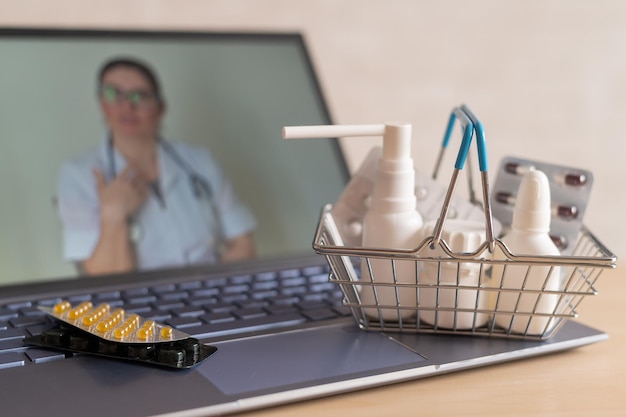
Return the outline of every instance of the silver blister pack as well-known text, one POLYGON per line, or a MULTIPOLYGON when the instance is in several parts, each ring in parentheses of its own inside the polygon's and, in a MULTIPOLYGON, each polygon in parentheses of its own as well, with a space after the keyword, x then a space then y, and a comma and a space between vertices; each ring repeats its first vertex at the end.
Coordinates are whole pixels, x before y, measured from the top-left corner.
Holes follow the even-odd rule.
POLYGON ((501 222, 504 231, 510 227, 512 220, 516 194, 524 174, 531 169, 541 170, 548 177, 550 186, 552 211, 550 233, 552 238, 562 255, 570 255, 574 249, 583 223, 583 219, 590 197, 593 181, 593 176, 591 172, 584 169, 565 166, 514 157, 504 157, 500 164, 491 195, 491 200, 493 216, 501 222))

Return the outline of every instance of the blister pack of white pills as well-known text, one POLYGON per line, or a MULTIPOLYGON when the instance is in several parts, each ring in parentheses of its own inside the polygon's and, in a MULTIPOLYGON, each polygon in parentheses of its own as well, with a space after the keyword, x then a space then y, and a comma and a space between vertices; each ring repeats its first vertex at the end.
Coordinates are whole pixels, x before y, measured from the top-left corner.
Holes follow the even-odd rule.
POLYGON ((590 171, 583 169, 509 156, 501 161, 491 193, 491 201, 493 216, 501 222, 504 232, 510 227, 512 220, 516 194, 525 173, 533 169, 542 171, 548 177, 550 186, 552 214, 551 218, 550 235, 562 255, 570 255, 573 251, 583 224, 583 219, 590 198, 593 181, 593 176, 590 171))

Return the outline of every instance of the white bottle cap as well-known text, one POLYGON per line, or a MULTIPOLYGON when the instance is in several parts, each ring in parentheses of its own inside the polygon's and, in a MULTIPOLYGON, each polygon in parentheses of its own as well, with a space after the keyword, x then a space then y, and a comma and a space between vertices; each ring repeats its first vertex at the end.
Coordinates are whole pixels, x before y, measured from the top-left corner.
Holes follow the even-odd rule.
POLYGON ((415 187, 415 173, 413 161, 411 155, 411 125, 406 123, 395 122, 384 125, 384 130, 382 152, 378 167, 370 204, 370 210, 379 213, 396 213, 416 211, 415 187))
POLYGON ((544 233, 549 232, 551 219, 550 194, 550 188, 547 176, 542 172, 538 170, 530 170, 524 176, 521 183, 516 197, 512 222, 512 228, 520 230, 524 230, 544 233))
POLYGON ((397 122, 390 122, 385 125, 385 132, 383 136, 383 148, 382 159, 391 161, 396 160, 411 160, 411 125, 407 123, 397 122))
MULTIPOLYGON (((444 226, 442 233, 442 238, 448 245, 452 251, 459 253, 467 253, 475 251, 485 240, 485 229, 484 222, 477 221, 469 219, 445 219, 444 226)), ((437 220, 435 219, 424 224, 422 231, 422 238, 433 235, 437 220)))
MULTIPOLYGON (((485 226, 483 222, 464 219, 446 219, 442 233, 442 238, 448 245, 453 252, 460 253, 470 253, 476 251, 485 240, 486 238, 485 226)), ((436 224, 436 220, 427 222, 422 229, 422 238, 433 235, 436 224)), ((461 266, 462 269, 477 269, 481 266, 477 263, 464 262, 461 266)), ((433 255, 445 258, 449 257, 438 246, 433 255)), ((456 263, 450 263, 450 266, 445 263, 441 265, 456 268, 456 263)))

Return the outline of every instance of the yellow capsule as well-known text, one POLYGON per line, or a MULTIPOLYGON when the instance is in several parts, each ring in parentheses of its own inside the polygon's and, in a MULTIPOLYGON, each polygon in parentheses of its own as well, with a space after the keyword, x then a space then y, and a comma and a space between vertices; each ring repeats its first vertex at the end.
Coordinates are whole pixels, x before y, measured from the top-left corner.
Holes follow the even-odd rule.
POLYGON ((88 326, 89 326, 93 325, 98 318, 95 314, 94 315, 90 315, 84 316, 82 321, 83 325, 88 326))
POLYGON ((119 340, 121 340, 125 338, 127 334, 127 333, 126 329, 119 327, 115 329, 114 333, 114 337, 119 340))
POLYGON ((142 326, 141 328, 137 330, 137 335, 140 339, 145 340, 153 336, 154 332, 155 325, 155 321, 147 320, 142 326))
POLYGON ((83 323, 86 325, 91 325, 95 323, 104 316, 109 313, 111 307, 107 304, 101 304, 90 316, 83 318, 83 323))
POLYGON ((146 340, 151 336, 151 332, 147 329, 143 327, 138 330, 137 331, 137 337, 141 340, 146 340))
POLYGON ((124 318, 124 311, 121 309, 116 309, 106 317, 112 322, 111 325, 116 325, 122 322, 124 318))
POLYGON ((54 313, 59 314, 63 313, 65 311, 71 307, 71 304, 67 301, 64 301, 57 303, 53 308, 54 313))
POLYGON ((101 333, 105 333, 110 330, 111 330, 115 327, 116 321, 112 318, 108 317, 97 323, 96 330, 101 333))
POLYGON ((93 314, 95 315, 102 316, 105 314, 108 314, 110 310, 110 305, 106 303, 100 305, 94 310, 93 314))
POLYGON ((68 313, 68 317, 73 320, 77 319, 88 312, 92 307, 92 303, 88 301, 81 303, 80 305, 75 308, 71 309, 68 313))
POLYGON ((125 313, 125 312, 123 309, 119 308, 117 309, 115 309, 110 315, 114 317, 119 321, 123 320, 125 313))
POLYGON ((107 320, 102 320, 104 321, 100 321, 96 327, 96 330, 100 333, 105 333, 108 331, 109 327, 109 321, 107 320))
POLYGON ((136 320, 132 316, 128 318, 120 325, 130 330, 134 329, 136 326, 136 320))
POLYGON ((172 328, 168 326, 164 326, 163 328, 162 326, 160 333, 162 338, 166 339, 170 339, 172 337, 173 333, 172 328))

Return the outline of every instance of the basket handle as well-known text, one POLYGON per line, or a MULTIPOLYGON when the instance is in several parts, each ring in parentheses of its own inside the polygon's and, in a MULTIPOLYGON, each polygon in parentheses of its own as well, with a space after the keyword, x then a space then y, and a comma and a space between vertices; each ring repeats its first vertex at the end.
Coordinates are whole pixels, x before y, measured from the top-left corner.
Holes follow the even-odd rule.
MULTIPOLYGON (((471 134, 473 129, 473 122, 464 113, 461 108, 454 108, 450 116, 442 144, 435 166, 432 176, 433 180, 436 180, 439 173, 444 154, 448 147, 455 123, 457 119, 462 123, 464 130, 464 134, 471 134), (470 122, 472 126, 468 126, 470 122)), ((474 189, 473 172, 471 164, 470 165, 471 160, 468 160, 467 178, 468 182, 468 187, 470 202, 475 204, 479 203, 476 197, 474 189)), ((464 161, 457 161, 457 165, 463 167, 464 161)), ((469 150, 466 147, 464 154, 465 156, 469 150)), ((471 142, 471 137, 468 142, 471 142)))
MULTIPOLYGON (((460 172, 463 168, 468 154, 472 139, 475 133, 478 152, 479 167, 481 175, 483 206, 485 214, 486 237, 490 253, 495 250, 495 238, 493 230, 492 212, 490 204, 486 144, 484 130, 481 122, 467 106, 464 104, 459 107, 455 107, 452 112, 447 127, 442 149, 448 145, 455 121, 458 119, 463 128, 463 139, 456 160, 454 169, 440 215, 435 226, 432 244, 435 245, 439 244, 443 231, 443 226, 449 210, 452 197, 460 172)), ((440 164, 441 155, 437 164, 440 164)))

